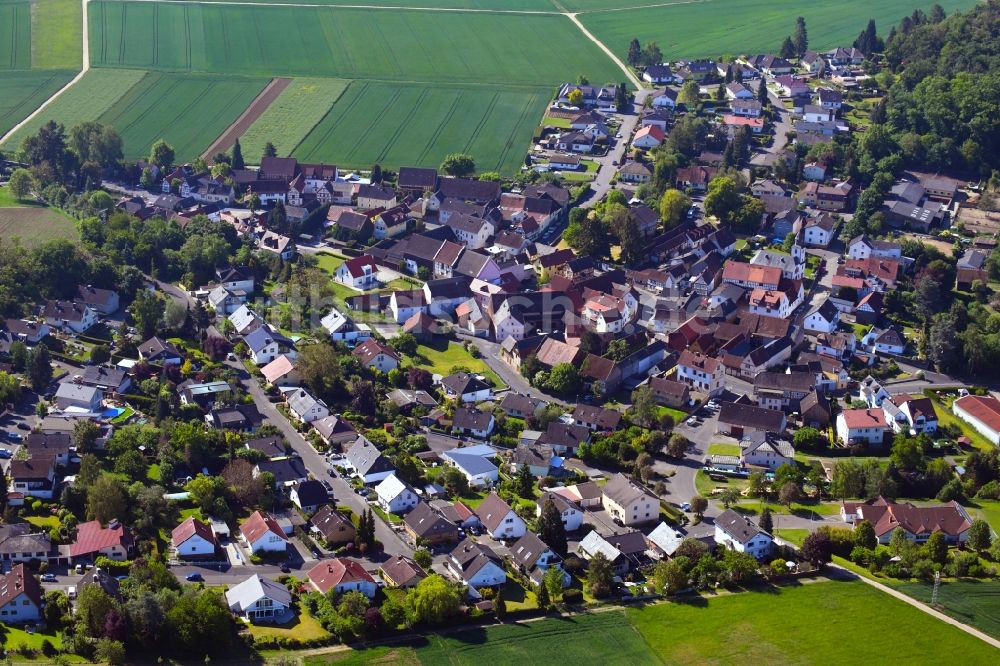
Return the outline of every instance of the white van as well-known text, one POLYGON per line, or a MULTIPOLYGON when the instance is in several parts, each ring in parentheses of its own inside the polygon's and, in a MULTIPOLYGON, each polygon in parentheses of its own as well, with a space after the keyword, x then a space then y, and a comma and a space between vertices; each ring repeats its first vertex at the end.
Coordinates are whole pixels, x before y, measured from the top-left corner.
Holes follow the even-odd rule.
POLYGON ((77 596, 76 587, 74 586, 69 586, 67 589, 67 596, 70 600, 74 600, 77 596))

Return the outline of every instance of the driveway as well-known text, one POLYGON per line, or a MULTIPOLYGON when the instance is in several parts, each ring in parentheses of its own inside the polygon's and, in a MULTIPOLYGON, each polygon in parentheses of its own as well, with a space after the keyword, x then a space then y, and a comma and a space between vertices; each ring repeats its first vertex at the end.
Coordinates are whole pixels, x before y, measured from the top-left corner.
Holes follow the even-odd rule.
POLYGON ((481 351, 481 358, 500 378, 512 391, 546 401, 548 403, 566 405, 559 400, 534 388, 529 382, 516 371, 499 358, 500 344, 488 340, 462 335, 461 339, 472 343, 481 351))
POLYGON ((639 119, 645 100, 652 91, 647 89, 641 89, 634 93, 634 101, 626 113, 616 114, 621 121, 618 132, 623 138, 614 140, 616 144, 609 150, 607 155, 595 159, 599 165, 597 175, 591 183, 591 191, 588 197, 581 203, 579 207, 589 208, 600 202, 612 187, 612 181, 619 168, 614 162, 621 163, 639 119))
MULTIPOLYGON (((785 108, 782 99, 770 89, 768 93, 770 105, 777 115, 772 124, 774 138, 771 144, 755 154, 751 159, 751 165, 756 166, 770 166, 777 155, 783 151, 788 142, 786 134, 793 129, 791 111, 785 108)), ((765 78, 762 77, 759 85, 766 85, 765 78)))

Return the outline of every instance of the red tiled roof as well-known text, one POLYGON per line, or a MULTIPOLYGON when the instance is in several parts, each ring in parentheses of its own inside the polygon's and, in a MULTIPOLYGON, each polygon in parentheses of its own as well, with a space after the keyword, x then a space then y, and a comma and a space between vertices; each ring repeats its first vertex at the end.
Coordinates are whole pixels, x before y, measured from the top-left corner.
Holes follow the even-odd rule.
POLYGON ((259 540, 264 534, 270 531, 284 539, 287 539, 282 529, 272 517, 259 511, 255 511, 240 527, 240 532, 248 543, 252 544, 259 540))
POLYGON ((173 529, 171 536, 173 545, 176 547, 182 544, 194 536, 197 535, 209 542, 215 544, 216 540, 214 533, 210 526, 192 517, 190 517, 173 529))
POLYGON ((888 424, 885 419, 884 412, 880 409, 849 409, 842 412, 846 424, 849 429, 855 429, 879 427, 886 428, 888 424))
POLYGON ((375 582, 374 578, 356 561, 344 557, 321 561, 308 571, 308 577, 317 590, 325 594, 331 589, 341 584, 355 582, 375 582))
POLYGON ((1000 432, 1000 402, 996 398, 970 395, 957 399, 953 404, 964 411, 970 416, 980 421, 993 430, 1000 432))
POLYGON ((117 545, 126 548, 131 544, 131 538, 123 525, 118 524, 114 527, 102 527, 101 523, 95 520, 78 525, 76 540, 70 547, 70 556, 74 557, 92 554, 104 549, 117 545))

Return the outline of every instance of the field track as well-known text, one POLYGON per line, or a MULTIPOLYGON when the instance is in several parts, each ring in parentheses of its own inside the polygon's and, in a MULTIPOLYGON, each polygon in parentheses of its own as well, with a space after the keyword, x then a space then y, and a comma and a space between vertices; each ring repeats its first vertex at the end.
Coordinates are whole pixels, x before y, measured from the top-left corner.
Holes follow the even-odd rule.
POLYGON ((292 82, 292 78, 274 78, 270 82, 233 123, 202 153, 202 157, 207 160, 219 152, 228 151, 235 143, 236 139, 242 136, 247 130, 280 95, 292 82))

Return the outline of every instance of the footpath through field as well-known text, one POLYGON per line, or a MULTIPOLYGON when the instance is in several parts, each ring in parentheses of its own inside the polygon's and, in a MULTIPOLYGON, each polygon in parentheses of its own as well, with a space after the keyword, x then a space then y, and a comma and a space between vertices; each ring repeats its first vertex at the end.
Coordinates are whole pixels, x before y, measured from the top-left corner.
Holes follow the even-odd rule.
POLYGON ((88 6, 90 0, 81 0, 82 6, 82 66, 80 72, 64 86, 58 90, 30 114, 10 129, 7 133, 0 137, 0 144, 4 143, 16 132, 33 119, 67 90, 80 81, 90 68, 89 43, 88 6))

